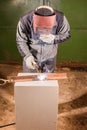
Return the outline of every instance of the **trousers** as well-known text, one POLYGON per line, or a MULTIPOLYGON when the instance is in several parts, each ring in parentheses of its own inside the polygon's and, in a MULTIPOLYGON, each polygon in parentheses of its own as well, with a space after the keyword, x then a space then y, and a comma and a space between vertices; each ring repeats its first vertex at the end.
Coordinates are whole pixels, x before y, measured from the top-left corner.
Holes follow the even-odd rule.
POLYGON ((42 73, 53 73, 55 71, 56 65, 56 57, 52 58, 51 58, 45 61, 41 62, 38 61, 38 63, 37 61, 38 67, 32 70, 33 69, 29 69, 26 65, 25 61, 23 59, 23 72, 26 73, 38 73, 39 69, 40 69, 42 73))

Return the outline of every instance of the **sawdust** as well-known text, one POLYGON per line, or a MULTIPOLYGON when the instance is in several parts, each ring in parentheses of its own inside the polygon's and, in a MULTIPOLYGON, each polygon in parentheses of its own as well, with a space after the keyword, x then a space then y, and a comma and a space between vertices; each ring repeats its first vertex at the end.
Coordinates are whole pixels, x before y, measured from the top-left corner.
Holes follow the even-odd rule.
MULTIPOLYGON (((59 80, 59 96, 58 98, 59 102, 58 109, 58 130, 87 130, 87 72, 82 70, 75 70, 68 68, 58 68, 57 67, 56 72, 67 72, 68 78, 68 79, 63 80, 59 80)), ((0 87, 0 126, 16 122, 15 119, 15 109, 14 92, 14 84, 7 84, 5 85, 0 87)), ((4 64, 0 64, 0 78, 6 78, 11 75, 12 76, 16 75, 20 72, 22 72, 22 66, 20 65, 14 65, 4 64)), ((15 125, 10 125, 12 126, 9 126, 1 128, 1 130, 15 130, 15 125)))

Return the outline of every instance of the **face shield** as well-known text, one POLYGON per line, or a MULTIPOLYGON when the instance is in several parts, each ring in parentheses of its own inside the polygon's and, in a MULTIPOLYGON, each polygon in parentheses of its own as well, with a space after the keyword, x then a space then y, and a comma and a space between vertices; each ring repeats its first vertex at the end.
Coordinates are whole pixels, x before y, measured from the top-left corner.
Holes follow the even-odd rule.
POLYGON ((34 14, 33 17, 33 23, 34 31, 35 33, 44 34, 50 34, 54 25, 56 15, 54 14, 51 16, 39 16, 41 15, 34 14))

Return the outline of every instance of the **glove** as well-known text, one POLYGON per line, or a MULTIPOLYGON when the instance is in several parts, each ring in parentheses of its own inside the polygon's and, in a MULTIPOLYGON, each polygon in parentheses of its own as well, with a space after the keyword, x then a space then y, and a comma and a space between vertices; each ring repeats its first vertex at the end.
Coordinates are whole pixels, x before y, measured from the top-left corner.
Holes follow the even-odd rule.
POLYGON ((51 34, 41 34, 40 36, 40 40, 42 40, 42 41, 50 44, 54 41, 55 37, 55 35, 51 34))
POLYGON ((34 57, 33 56, 29 56, 26 60, 25 63, 26 61, 26 66, 30 69, 35 69, 37 66, 36 62, 34 61, 34 57))

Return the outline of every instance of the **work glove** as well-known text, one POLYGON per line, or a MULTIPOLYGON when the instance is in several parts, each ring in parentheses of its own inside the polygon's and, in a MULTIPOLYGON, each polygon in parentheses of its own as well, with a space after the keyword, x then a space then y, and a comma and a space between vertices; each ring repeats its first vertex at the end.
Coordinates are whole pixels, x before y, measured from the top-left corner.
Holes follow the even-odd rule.
POLYGON ((30 69, 36 69, 37 65, 35 61, 33 56, 29 56, 25 61, 26 62, 26 66, 30 69))
POLYGON ((51 34, 41 34, 39 38, 40 40, 49 44, 53 43, 55 38, 55 35, 51 34))

